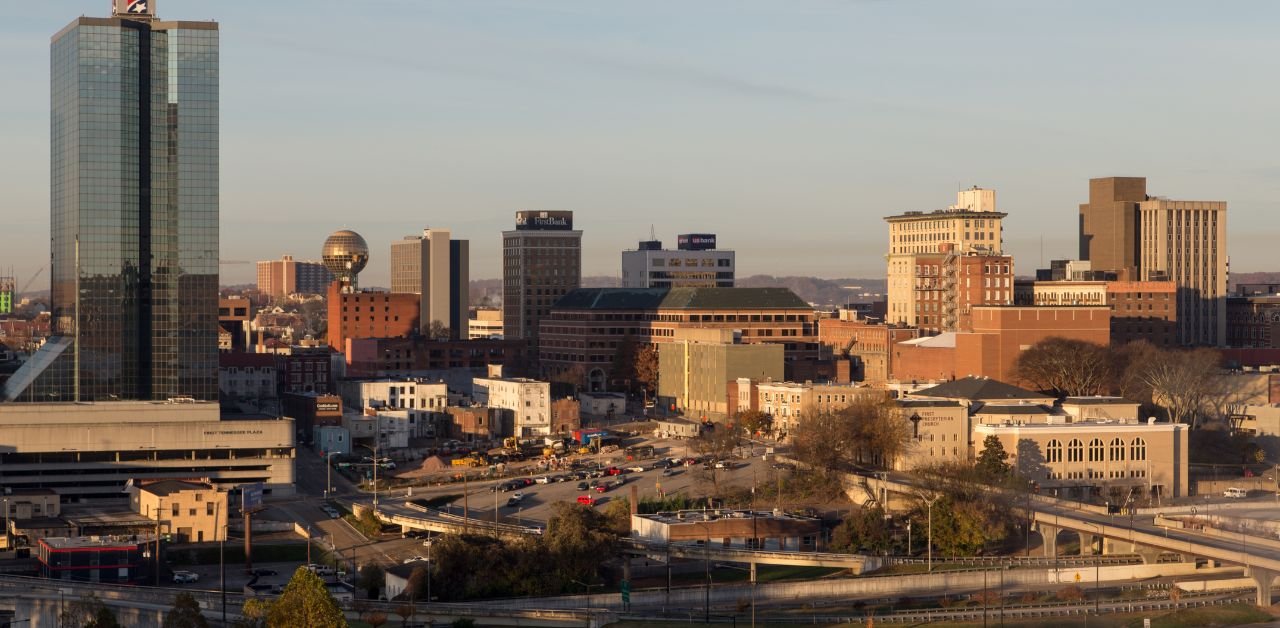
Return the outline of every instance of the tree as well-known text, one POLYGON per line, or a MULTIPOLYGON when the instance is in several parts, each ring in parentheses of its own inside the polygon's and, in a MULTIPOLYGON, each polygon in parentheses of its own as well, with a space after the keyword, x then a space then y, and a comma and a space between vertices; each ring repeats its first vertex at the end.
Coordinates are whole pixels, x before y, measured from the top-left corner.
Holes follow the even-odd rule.
POLYGON ((346 620, 341 610, 321 579, 309 569, 302 567, 297 569, 279 598, 271 604, 267 614, 267 624, 273 628, 338 628, 347 626, 346 620))
POLYGON ((378 591, 385 585, 385 575, 383 569, 375 563, 370 562, 362 566, 359 571, 357 582, 357 586, 362 589, 366 590, 370 599, 376 599, 378 596, 378 591))
MULTIPOLYGON (((396 607, 395 612, 401 619, 401 624, 404 625, 408 624, 409 620, 413 618, 416 611, 414 604, 401 604, 396 607)), ((416 573, 416 569, 413 571, 416 573)))
POLYGON ((241 614, 241 619, 236 622, 237 628, 264 628, 271 603, 267 600, 259 598, 252 598, 245 601, 242 607, 241 614))
POLYGON ((852 513, 846 518, 832 532, 831 547, 836 551, 853 553, 864 551, 875 553, 888 550, 890 546, 890 537, 883 509, 877 506, 863 509, 852 513))
POLYGON ((59 618, 59 626, 63 628, 119 628, 119 624, 114 612, 103 603, 93 592, 68 605, 59 618))
POLYGON ((984 547, 988 539, 987 518, 982 511, 982 505, 971 501, 957 502, 948 498, 943 498, 934 503, 932 510, 932 537, 934 546, 945 555, 954 556, 972 556, 984 547))
POLYGON ((429 340, 438 341, 447 340, 452 336, 452 331, 446 324, 439 320, 432 320, 427 326, 426 335, 429 340))
POLYGON ((416 600, 428 600, 428 589, 429 567, 416 566, 411 571, 405 588, 405 592, 397 597, 406 597, 416 600))
POLYGON ((757 410, 750 409, 739 411, 735 416, 735 421, 747 434, 760 434, 767 435, 772 432, 773 418, 770 414, 757 410))
POLYGON ((1078 396, 1097 395, 1107 391, 1111 376, 1111 359, 1106 347, 1089 342, 1061 337, 1048 337, 1019 354, 1014 366, 1015 374, 1041 391, 1061 396, 1078 396))
POLYGON ((198 601, 189 593, 183 592, 175 596, 172 609, 167 614, 162 624, 163 628, 207 628, 208 624, 201 611, 198 601))
POLYGON ((992 434, 984 438, 982 451, 977 458, 975 466, 980 475, 989 482, 993 482, 1003 479, 1008 476, 1011 468, 1007 462, 1008 454, 1004 449, 1002 442, 996 435, 992 434))
POLYGON ((576 503, 558 502, 553 505, 553 514, 549 520, 545 536, 546 548, 553 562, 546 566, 548 573, 566 584, 572 580, 589 581, 595 577, 604 558, 612 556, 619 536, 609 529, 609 524, 603 513, 576 503))
POLYGON ((659 360, 657 347, 651 344, 646 344, 640 348, 636 354, 634 372, 635 379, 648 399, 654 399, 659 377, 659 360))
POLYGON ((855 397, 852 405, 834 412, 820 412, 802 417, 794 432, 794 447, 797 458, 819 469, 828 470, 842 469, 858 464, 890 467, 905 451, 911 441, 912 428, 909 421, 888 397, 876 394, 863 394, 855 397))
POLYGON ((630 498, 612 498, 604 509, 605 524, 610 531, 619 536, 630 536, 631 530, 631 509, 630 498))
POLYGON ((1151 388, 1153 401, 1165 410, 1171 422, 1188 424, 1193 429, 1197 429, 1202 414, 1212 403, 1215 391, 1219 385, 1219 366, 1220 354, 1215 350, 1204 348, 1187 350, 1174 350, 1161 352, 1160 358, 1147 366, 1142 373, 1143 381, 1151 388))
POLYGON ((379 610, 369 610, 361 614, 361 619, 366 623, 375 628, 378 628, 388 622, 388 614, 379 610))

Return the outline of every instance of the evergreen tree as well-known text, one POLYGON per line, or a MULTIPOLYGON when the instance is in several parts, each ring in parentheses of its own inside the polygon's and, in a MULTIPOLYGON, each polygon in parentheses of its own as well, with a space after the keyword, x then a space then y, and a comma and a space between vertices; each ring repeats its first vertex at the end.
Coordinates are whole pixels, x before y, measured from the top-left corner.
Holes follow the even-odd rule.
POLYGON ((267 614, 267 625, 273 628, 345 628, 348 624, 344 615, 323 582, 315 573, 303 567, 298 569, 285 588, 281 597, 272 604, 267 614))

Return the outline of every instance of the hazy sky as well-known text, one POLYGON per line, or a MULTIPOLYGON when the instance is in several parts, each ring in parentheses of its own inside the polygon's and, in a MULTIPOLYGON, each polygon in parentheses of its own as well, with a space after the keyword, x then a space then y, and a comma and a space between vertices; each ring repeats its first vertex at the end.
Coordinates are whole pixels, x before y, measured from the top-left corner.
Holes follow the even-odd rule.
MULTIPOLYGON (((737 249, 740 273, 883 277, 887 214, 947 206, 958 186, 994 187, 1006 219, 1006 244, 1020 274, 1029 274, 1044 259, 1075 256, 1077 209, 1093 176, 1147 176, 1152 195, 1229 202, 1229 247, 1233 271, 1280 270, 1273 251, 1280 233, 1274 210, 1279 197, 1280 2, 855 0, 699 1, 406 0, 358 1, 159 0, 160 15, 168 19, 215 19, 222 24, 222 259, 317 258, 325 235, 344 226, 364 234, 373 252, 362 285, 386 285, 390 242, 430 225, 471 240, 473 278, 498 276, 501 230, 511 227, 517 209, 573 210, 584 235, 584 273, 619 274, 619 252, 655 230, 671 246, 680 232, 716 232, 723 247, 737 249)), ((108 14, 109 0, 41 0, 8 7, 0 29, 0 267, 13 267, 20 283, 48 260, 48 38, 76 16, 108 14)), ((223 283, 252 280, 252 265, 226 264, 223 283)))

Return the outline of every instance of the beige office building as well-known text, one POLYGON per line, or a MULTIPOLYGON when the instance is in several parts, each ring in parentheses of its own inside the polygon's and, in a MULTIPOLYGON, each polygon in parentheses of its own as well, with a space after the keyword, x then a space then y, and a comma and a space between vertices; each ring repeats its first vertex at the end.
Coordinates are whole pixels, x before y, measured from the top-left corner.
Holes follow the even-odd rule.
POLYGON ((745 344, 735 343, 733 331, 720 329, 677 330, 673 340, 658 345, 659 363, 658 402, 668 410, 683 411, 688 418, 706 421, 721 421, 727 418, 729 410, 729 383, 744 378, 760 381, 784 379, 784 346, 773 343, 745 344))
POLYGON ((1226 342, 1226 307, 1228 262, 1226 244, 1226 201, 1180 201, 1147 195, 1145 177, 1111 177, 1090 180, 1090 200, 1080 206, 1080 252, 1082 259, 1090 261, 1093 270, 1125 273, 1121 278, 1133 281, 1173 281, 1176 286, 1177 338, 1179 344, 1221 346, 1226 342))
POLYGON ((472 312, 472 316, 468 322, 468 339, 472 340, 503 339, 503 323, 502 310, 497 308, 475 308, 472 312))
POLYGON ((391 293, 418 294, 420 298, 419 309, 419 326, 422 334, 427 336, 433 323, 437 322, 450 330, 450 337, 455 339, 469 337, 469 241, 452 239, 449 229, 424 229, 421 236, 408 236, 391 244, 391 293))
POLYGON ((131 509, 146 518, 157 522, 162 532, 173 534, 177 543, 199 543, 225 540, 228 511, 228 494, 205 482, 187 481, 172 479, 144 483, 129 487, 131 509))
POLYGON ((887 323, 917 326, 918 312, 917 270, 920 265, 917 255, 1001 255, 1003 237, 1002 220, 1007 214, 996 211, 995 190, 974 187, 957 193, 957 203, 949 208, 929 212, 913 211, 884 218, 889 225, 889 252, 887 256, 888 302, 887 323))

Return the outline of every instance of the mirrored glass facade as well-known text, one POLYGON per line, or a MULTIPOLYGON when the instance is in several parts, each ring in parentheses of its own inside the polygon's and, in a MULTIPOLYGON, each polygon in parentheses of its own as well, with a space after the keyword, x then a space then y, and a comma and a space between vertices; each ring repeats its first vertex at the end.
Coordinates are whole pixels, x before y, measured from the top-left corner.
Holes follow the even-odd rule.
POLYGON ((38 386, 34 400, 167 399, 177 397, 217 400, 217 350, 219 167, 219 45, 217 23, 92 18, 79 18, 53 38, 51 67, 51 167, 52 299, 55 333, 75 338, 74 350, 63 355, 38 386))

